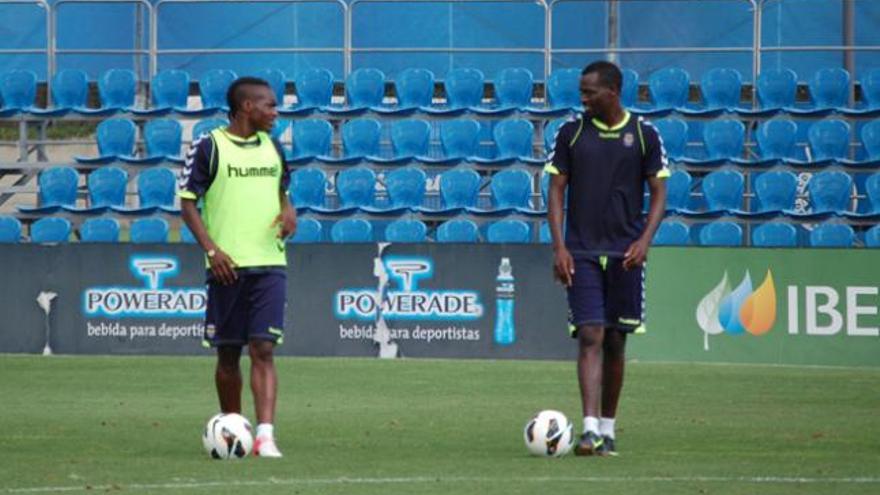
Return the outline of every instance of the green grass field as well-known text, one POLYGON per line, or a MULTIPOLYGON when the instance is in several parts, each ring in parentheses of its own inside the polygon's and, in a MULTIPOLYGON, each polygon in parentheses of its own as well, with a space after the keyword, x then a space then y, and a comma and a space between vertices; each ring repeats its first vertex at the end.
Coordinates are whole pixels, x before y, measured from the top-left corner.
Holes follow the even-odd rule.
MULTIPOLYGON (((0 355, 0 493, 61 493, 362 494, 414 493, 425 494, 605 493, 612 494, 880 494, 880 369, 855 369, 631 363, 617 428, 620 457, 543 459, 527 456, 522 439, 522 425, 539 409, 556 408, 565 412, 581 430, 573 362, 337 359, 277 359, 280 377, 277 435, 286 458, 222 462, 208 459, 199 442, 203 423, 216 411, 211 358, 127 357, 44 357, 0 355)), ((253 417, 249 396, 244 414, 253 417)))

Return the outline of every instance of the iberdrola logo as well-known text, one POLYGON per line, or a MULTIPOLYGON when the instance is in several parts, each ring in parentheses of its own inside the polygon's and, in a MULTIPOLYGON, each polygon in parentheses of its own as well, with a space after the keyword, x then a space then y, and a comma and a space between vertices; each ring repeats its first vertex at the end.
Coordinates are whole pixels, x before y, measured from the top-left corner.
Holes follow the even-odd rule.
POLYGON ((776 320, 776 295, 772 272, 768 269, 765 278, 759 287, 754 290, 750 274, 747 270, 745 276, 735 289, 731 289, 727 271, 725 271, 721 280, 699 303, 696 310, 696 319, 704 334, 704 350, 709 350, 709 336, 724 333, 732 335, 741 335, 747 332, 753 335, 763 335, 771 330, 776 320))

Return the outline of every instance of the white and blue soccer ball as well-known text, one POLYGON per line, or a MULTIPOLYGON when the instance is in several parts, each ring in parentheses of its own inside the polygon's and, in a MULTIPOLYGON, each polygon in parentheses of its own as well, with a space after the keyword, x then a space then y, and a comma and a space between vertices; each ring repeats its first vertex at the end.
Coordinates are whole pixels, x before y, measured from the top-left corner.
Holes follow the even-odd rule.
POLYGON ((207 453, 214 459, 240 459, 249 455, 252 450, 254 442, 253 430, 249 421, 240 414, 232 413, 226 414, 220 413, 210 418, 207 423, 202 437, 203 445, 207 453))
POLYGON ((561 457, 567 454, 572 448, 574 440, 572 424, 563 413, 555 410, 542 410, 528 421, 524 429, 524 440, 529 453, 536 456, 549 457, 561 457))

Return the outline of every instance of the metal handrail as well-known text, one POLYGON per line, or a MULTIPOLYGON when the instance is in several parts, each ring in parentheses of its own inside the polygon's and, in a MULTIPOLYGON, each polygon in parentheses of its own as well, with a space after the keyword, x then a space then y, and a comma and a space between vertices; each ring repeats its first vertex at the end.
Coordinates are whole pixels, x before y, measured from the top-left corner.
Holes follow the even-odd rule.
POLYGON ((438 52, 459 53, 539 53, 544 55, 544 79, 549 74, 547 38, 546 28, 547 24, 546 20, 549 14, 548 4, 543 0, 352 0, 349 4, 348 21, 346 25, 345 71, 346 75, 351 72, 351 58, 353 53, 434 53, 438 52), (355 6, 365 3, 398 3, 421 4, 428 3, 451 4, 478 3, 505 3, 534 4, 544 9, 545 29, 545 43, 543 47, 537 48, 511 48, 507 47, 497 48, 490 47, 486 48, 421 47, 354 47, 352 29, 355 6))
POLYGON ((349 8, 343 0, 160 0, 155 3, 151 25, 151 76, 156 74, 158 67, 158 57, 163 54, 185 54, 224 53, 228 54, 241 53, 332 53, 339 52, 345 59, 346 33, 345 25, 347 21, 349 8), (244 4, 263 3, 267 4, 278 3, 293 5, 304 3, 328 3, 337 5, 342 9, 343 31, 343 47, 320 47, 310 48, 292 47, 288 48, 278 47, 232 48, 169 49, 159 49, 158 20, 160 7, 167 4, 179 4, 182 3, 200 4, 221 3, 240 3, 244 4))

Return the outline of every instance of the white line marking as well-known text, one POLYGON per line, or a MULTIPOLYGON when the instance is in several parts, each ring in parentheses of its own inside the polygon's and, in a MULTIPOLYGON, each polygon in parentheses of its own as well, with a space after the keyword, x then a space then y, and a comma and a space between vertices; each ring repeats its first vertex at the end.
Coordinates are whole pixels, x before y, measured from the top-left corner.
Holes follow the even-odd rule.
POLYGON ((788 484, 880 484, 880 477, 847 477, 825 478, 773 476, 761 477, 687 476, 677 477, 618 477, 589 476, 585 477, 524 477, 520 478, 502 477, 428 477, 354 478, 269 478, 265 480, 199 481, 146 484, 130 484, 118 483, 106 485, 53 486, 37 487, 5 488, 2 493, 44 493, 89 492, 117 489, 140 490, 166 490, 199 489, 218 487, 247 487, 313 485, 355 485, 396 484, 511 483, 593 482, 616 483, 684 483, 700 482, 713 483, 788 484))

